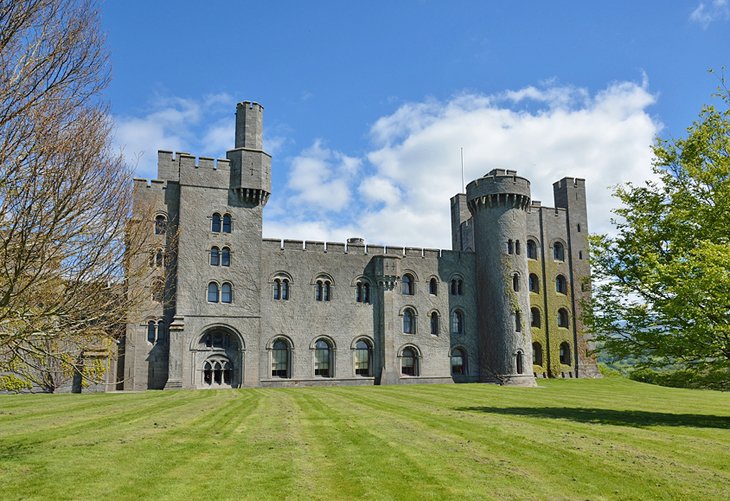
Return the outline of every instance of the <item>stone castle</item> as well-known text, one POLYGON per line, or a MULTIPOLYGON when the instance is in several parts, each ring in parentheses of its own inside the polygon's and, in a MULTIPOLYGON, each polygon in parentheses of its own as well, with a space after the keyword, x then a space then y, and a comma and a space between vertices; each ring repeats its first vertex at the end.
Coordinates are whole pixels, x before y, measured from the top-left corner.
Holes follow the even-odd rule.
POLYGON ((227 159, 198 158, 185 153, 159 152, 157 180, 134 179, 135 213, 152 206, 149 229, 154 244, 150 256, 140 256, 154 269, 144 289, 145 300, 128 325, 120 350, 118 378, 126 390, 185 388, 228 388, 270 386, 404 384, 413 383, 481 382, 531 386, 541 377, 581 377, 597 375, 595 362, 587 353, 581 320, 581 303, 590 294, 585 189, 583 179, 564 178, 554 184, 555 209, 531 200, 529 181, 508 170, 492 170, 451 199, 452 250, 368 245, 357 237, 341 243, 262 239, 262 212, 271 192, 271 156, 263 150, 263 107, 251 101, 237 104, 234 149, 227 152, 227 159))

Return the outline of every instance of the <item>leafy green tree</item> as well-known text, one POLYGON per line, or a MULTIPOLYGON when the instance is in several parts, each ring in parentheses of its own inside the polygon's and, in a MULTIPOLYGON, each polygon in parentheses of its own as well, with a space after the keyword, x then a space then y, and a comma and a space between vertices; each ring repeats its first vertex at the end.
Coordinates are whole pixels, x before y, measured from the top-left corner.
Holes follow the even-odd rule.
POLYGON ((585 320, 602 350, 616 358, 639 357, 639 366, 654 367, 670 366, 698 372, 719 371, 726 374, 730 366, 730 94, 725 90, 721 95, 722 107, 705 106, 696 121, 689 127, 685 138, 673 140, 658 140, 653 148, 656 179, 642 184, 628 183, 617 188, 615 195, 622 203, 613 222, 618 232, 615 236, 601 235, 592 237, 593 295, 585 320))

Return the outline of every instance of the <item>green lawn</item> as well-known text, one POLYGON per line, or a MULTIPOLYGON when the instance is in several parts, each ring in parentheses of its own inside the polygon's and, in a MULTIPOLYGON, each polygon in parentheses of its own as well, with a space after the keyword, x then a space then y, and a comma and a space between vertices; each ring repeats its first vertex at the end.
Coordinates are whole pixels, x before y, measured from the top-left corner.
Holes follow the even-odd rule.
POLYGON ((0 396, 0 499, 347 499, 365 497, 372 499, 727 499, 730 494, 730 393, 657 387, 614 378, 601 380, 540 380, 540 389, 508 388, 489 385, 447 385, 153 392, 124 394, 0 396))

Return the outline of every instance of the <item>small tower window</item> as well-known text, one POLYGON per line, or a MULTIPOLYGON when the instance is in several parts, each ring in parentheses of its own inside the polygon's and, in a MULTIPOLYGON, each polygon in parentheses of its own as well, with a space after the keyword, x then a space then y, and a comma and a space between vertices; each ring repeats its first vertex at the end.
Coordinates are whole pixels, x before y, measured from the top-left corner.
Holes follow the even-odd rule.
POLYGON ((438 335, 439 333, 439 317, 438 313, 435 311, 431 313, 430 320, 431 334, 434 335, 438 335))
POLYGON ((228 267, 230 266, 231 253, 229 248, 228 247, 224 247, 221 251, 221 266, 228 267))
POLYGON ((220 263, 220 253, 219 248, 215 246, 211 248, 210 255, 210 265, 213 266, 218 266, 220 263))
POLYGON ((451 294, 454 295, 463 295, 463 281, 460 279, 452 279, 451 284, 451 294))
POLYGON ((156 327, 155 322, 151 320, 151 321, 148 322, 147 327, 147 339, 148 343, 153 344, 155 343, 156 337, 156 327))
POLYGON ((564 308, 560 308, 558 311, 558 316, 557 318, 558 326, 566 328, 569 327, 569 318, 568 311, 564 308))
POLYGON ((166 331, 166 325, 164 321, 160 320, 157 324, 157 338, 156 342, 160 343, 165 341, 167 332, 166 331))
POLYGON ((515 253, 516 255, 520 255, 521 253, 521 245, 519 240, 516 240, 515 245, 515 253))
POLYGON ((570 345, 566 342, 560 343, 559 352, 559 359, 561 364, 567 365, 571 365, 571 360, 570 345))
POLYGON ((553 250, 554 260, 557 261, 564 261, 565 259, 565 252, 563 244, 559 242, 555 242, 553 246, 553 250))
POLYGON ((515 321, 515 331, 517 332, 521 332, 522 330, 521 315, 519 311, 515 311, 514 315, 515 321))
POLYGON ((228 304, 232 303, 232 285, 229 283, 223 283, 221 287, 221 302, 224 303, 228 304))
POLYGON ((529 275, 528 283, 529 281, 529 288, 530 292, 539 293, 539 279, 537 275, 533 273, 529 275))
POLYGON ((225 233, 231 233, 232 229, 232 222, 231 215, 226 213, 223 217, 222 227, 222 231, 225 233))
POLYGON ((402 278, 402 295, 414 295, 414 280, 412 275, 408 274, 404 274, 402 278))
POLYGON ((165 216, 161 215, 157 215, 155 219, 155 234, 158 235, 163 235, 166 233, 166 229, 167 223, 165 216))
POLYGON ((531 239, 527 241, 527 255, 528 259, 537 259, 537 245, 535 241, 531 239))
POLYGON ((541 316, 540 311, 537 307, 532 307, 530 311, 531 317, 531 326, 533 327, 540 328, 541 326, 541 316))
POLYGON ((208 302, 213 303, 217 303, 219 300, 219 289, 218 284, 214 282, 210 282, 208 286, 207 298, 208 302))
POLYGON ((403 334, 415 334, 415 315, 412 309, 408 308, 403 312, 403 334))
POLYGON ((329 280, 323 280, 321 279, 316 281, 315 286, 315 301, 330 301, 331 293, 331 284, 329 280))
POLYGON ((512 286, 513 284, 513 289, 515 292, 519 292, 520 288, 519 281, 519 275, 515 273, 514 275, 513 273, 512 286))
POLYGON ((543 364, 543 353, 541 344, 538 342, 533 342, 532 344, 533 364, 540 366, 543 364))
POLYGON ((524 374, 524 362, 523 357, 524 359, 523 352, 519 350, 516 354, 516 370, 517 374, 524 374))
POLYGON ((455 310, 452 314, 452 334, 459 335, 464 333, 464 317, 463 313, 459 310, 455 310))
POLYGON ((438 289, 438 283, 436 279, 437 278, 431 278, 429 282, 429 294, 434 296, 437 295, 438 289))
POLYGON ((219 213, 215 213, 212 215, 211 224, 211 231, 215 233, 220 233, 221 231, 221 217, 219 213))
POLYGON ((556 278, 556 292, 557 292, 561 294, 567 294, 567 281, 564 275, 558 275, 556 278))
POLYGON ((513 254, 514 252, 514 243, 512 239, 509 239, 507 243, 507 248, 508 254, 513 254))

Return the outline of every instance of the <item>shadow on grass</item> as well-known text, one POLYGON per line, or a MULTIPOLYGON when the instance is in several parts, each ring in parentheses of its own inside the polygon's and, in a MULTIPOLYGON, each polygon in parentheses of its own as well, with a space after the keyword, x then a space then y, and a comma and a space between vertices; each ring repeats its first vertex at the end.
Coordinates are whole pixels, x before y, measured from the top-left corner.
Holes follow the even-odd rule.
POLYGON ((709 428, 730 429, 730 417, 725 416, 694 414, 681 414, 628 410, 623 411, 617 410, 593 408, 535 407, 511 407, 505 408, 481 406, 479 407, 461 407, 453 409, 458 411, 490 413, 495 414, 571 420, 579 422, 639 427, 650 426, 679 426, 701 428, 709 428))

